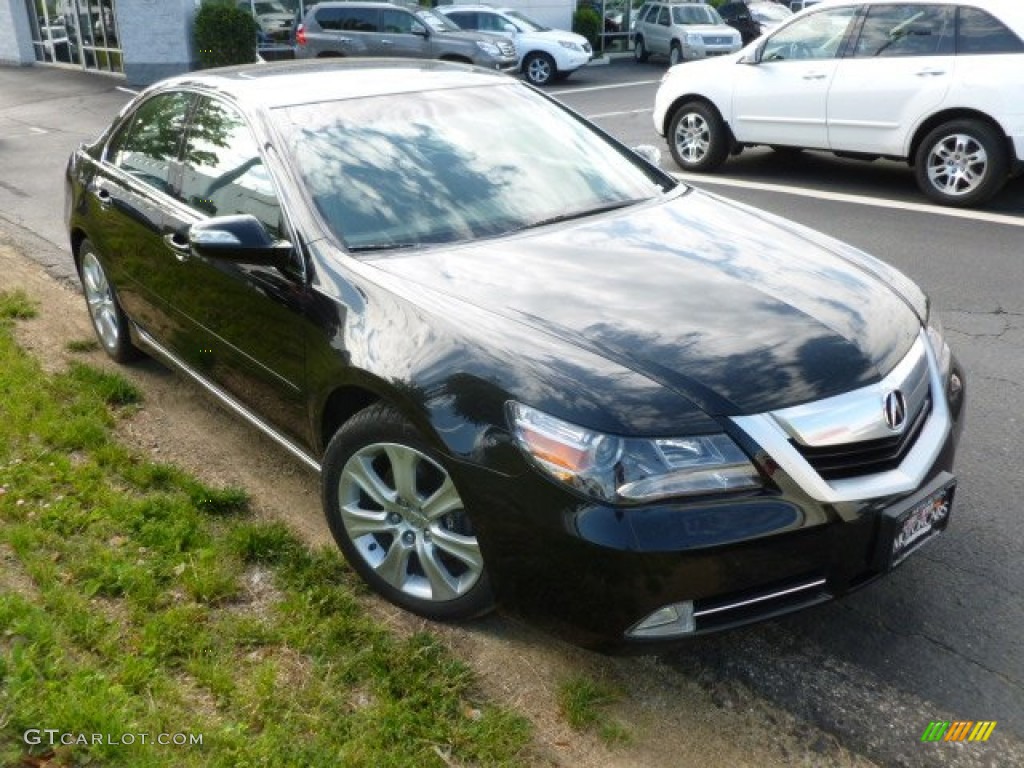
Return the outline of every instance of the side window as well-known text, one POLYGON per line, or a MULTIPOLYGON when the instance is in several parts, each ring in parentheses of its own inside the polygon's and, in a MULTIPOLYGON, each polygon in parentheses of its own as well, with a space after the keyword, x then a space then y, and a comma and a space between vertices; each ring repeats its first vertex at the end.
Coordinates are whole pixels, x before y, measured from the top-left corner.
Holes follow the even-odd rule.
POLYGON ((178 155, 187 112, 192 102, 192 95, 184 92, 157 94, 136 110, 127 127, 114 137, 107 149, 107 158, 110 163, 143 182, 165 193, 171 193, 171 168, 178 155))
POLYGON ((963 7, 959 8, 959 19, 957 39, 957 54, 985 54, 1016 53, 1024 52, 1024 45, 1020 38, 998 20, 985 11, 976 8, 963 7))
POLYGON ((659 10, 657 20, 657 24, 663 26, 670 26, 670 14, 669 10, 667 6, 662 6, 659 10))
POLYGON ((379 11, 375 8, 353 8, 329 7, 317 11, 315 17, 319 25, 325 30, 340 31, 351 31, 374 32, 378 31, 378 23, 379 11))
POLYGON ((505 32, 504 27, 508 22, 502 17, 497 14, 491 13, 479 13, 479 25, 477 29, 490 32, 505 32))
POLYGON ((405 11, 386 9, 381 12, 381 31, 385 33, 392 33, 411 34, 415 20, 413 16, 405 11))
POLYGON ((194 209, 210 216, 250 214, 262 222, 273 236, 280 238, 283 234, 281 209, 271 179, 262 161, 257 144, 242 116, 232 107, 211 99, 204 99, 195 111, 187 130, 180 199, 194 209))
POLYGON ((879 57, 952 55, 954 48, 953 6, 929 5, 882 5, 871 6, 854 50, 854 56, 860 58, 879 57))
POLYGON ((477 14, 474 12, 455 12, 446 16, 462 29, 470 30, 474 30, 478 29, 477 14))
POLYGON ((762 61, 805 60, 821 60, 835 58, 846 35, 856 9, 855 7, 843 7, 816 12, 795 21, 768 38, 762 53, 762 61))

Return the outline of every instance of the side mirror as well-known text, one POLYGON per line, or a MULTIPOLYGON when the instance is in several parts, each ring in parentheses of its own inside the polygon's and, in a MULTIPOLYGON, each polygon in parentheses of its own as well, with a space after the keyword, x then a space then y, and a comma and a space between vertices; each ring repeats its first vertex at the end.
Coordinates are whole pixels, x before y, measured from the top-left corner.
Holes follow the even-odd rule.
POLYGON ((429 34, 426 26, 418 22, 414 22, 411 27, 410 31, 414 35, 420 36, 425 38, 429 36, 429 34))
POLYGON ((652 145, 642 144, 631 147, 631 150, 652 165, 656 167, 660 166, 661 160, 661 153, 660 149, 652 145))
POLYGON ((761 62, 764 48, 764 41, 762 43, 748 50, 738 59, 737 63, 747 65, 757 65, 761 62))
POLYGON ((212 218, 192 225, 188 232, 189 247, 200 256, 247 264, 279 267, 288 266, 294 247, 287 241, 274 240, 260 221, 250 214, 243 214, 212 218))

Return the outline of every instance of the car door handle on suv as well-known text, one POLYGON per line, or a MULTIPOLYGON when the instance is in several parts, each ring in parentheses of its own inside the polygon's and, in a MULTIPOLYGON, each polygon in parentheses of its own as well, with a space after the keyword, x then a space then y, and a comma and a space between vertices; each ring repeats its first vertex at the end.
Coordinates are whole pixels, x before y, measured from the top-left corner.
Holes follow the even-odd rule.
POLYGON ((941 76, 946 74, 946 70, 940 69, 926 68, 919 71, 915 73, 918 77, 941 76))
POLYGON ((827 78, 827 73, 811 71, 803 75, 803 79, 808 80, 819 80, 827 78))

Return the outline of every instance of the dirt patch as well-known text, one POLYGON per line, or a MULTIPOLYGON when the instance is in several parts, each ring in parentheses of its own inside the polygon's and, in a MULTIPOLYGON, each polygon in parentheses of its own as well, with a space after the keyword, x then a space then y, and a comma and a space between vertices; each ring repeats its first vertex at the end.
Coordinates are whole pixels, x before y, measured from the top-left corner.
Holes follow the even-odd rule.
MULTIPOLYGON (((832 737, 776 709, 739 684, 716 681, 713 676, 683 675, 652 657, 611 658, 576 649, 501 614, 464 626, 435 625, 400 611, 371 596, 365 598, 366 609, 399 634, 429 628, 478 673, 483 695, 524 715, 534 724, 533 763, 578 768, 649 768, 695 766, 714 768, 833 765, 860 768, 874 764, 843 749, 832 737), (558 694, 561 683, 578 675, 604 680, 623 694, 606 714, 629 734, 628 742, 609 745, 593 732, 572 731, 559 711, 558 694)), ((119 424, 120 436, 129 444, 159 460, 179 465, 210 485, 241 487, 250 494, 257 515, 283 521, 314 547, 332 542, 320 508, 317 477, 281 448, 221 408, 197 388, 151 360, 124 369, 109 363, 101 353, 70 353, 65 346, 71 341, 92 339, 93 334, 81 297, 10 247, 0 244, 0 289, 23 289, 40 304, 38 317, 18 323, 17 338, 50 372, 62 369, 73 358, 118 370, 139 385, 145 394, 144 405, 119 424)), ((0 588, 30 588, 5 559, 0 560, 0 588)))

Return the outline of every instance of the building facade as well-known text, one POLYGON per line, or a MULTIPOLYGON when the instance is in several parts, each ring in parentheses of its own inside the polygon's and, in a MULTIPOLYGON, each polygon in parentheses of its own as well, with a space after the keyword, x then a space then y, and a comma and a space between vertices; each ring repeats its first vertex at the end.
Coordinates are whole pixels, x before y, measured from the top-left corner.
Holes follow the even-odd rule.
MULTIPOLYGON (((86 69, 124 75, 130 85, 147 85, 165 77, 189 71, 198 64, 192 33, 195 14, 201 0, 0 0, 0 64, 13 65, 39 64, 86 69)), ((570 29, 577 0, 491 0, 492 4, 516 8, 541 23, 556 28, 570 29)), ((262 15, 288 13, 300 18, 311 0, 237 0, 240 6, 249 8, 259 23, 262 15)), ((265 39, 264 43, 279 50, 285 41, 265 39)), ((614 0, 600 0, 600 8, 609 7, 614 0)))

